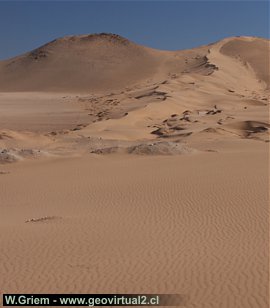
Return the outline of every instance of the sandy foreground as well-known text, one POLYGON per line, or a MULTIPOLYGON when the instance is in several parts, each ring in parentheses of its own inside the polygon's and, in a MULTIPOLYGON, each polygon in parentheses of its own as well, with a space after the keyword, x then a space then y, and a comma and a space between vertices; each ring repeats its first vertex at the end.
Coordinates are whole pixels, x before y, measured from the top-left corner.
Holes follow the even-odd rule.
POLYGON ((112 157, 88 156, 81 158, 48 160, 8 166, 0 169, 11 173, 0 176, 1 212, 1 243, 0 282, 3 293, 177 293, 190 296, 187 307, 267 307, 268 259, 267 243, 268 217, 268 176, 266 168, 267 158, 265 144, 255 148, 242 146, 233 152, 200 154, 170 157, 136 157, 116 156, 112 157), (52 219, 36 222, 24 222, 31 218, 48 217, 52 219))
POLYGON ((269 51, 269 41, 257 38, 231 38, 189 51, 157 51, 134 44, 118 36, 104 34, 58 39, 30 53, 0 63, 0 279, 1 293, 87 293, 148 293, 181 294, 188 297, 186 308, 268 308, 269 255, 268 251, 269 237, 268 217, 269 195, 269 72, 266 68, 269 51))

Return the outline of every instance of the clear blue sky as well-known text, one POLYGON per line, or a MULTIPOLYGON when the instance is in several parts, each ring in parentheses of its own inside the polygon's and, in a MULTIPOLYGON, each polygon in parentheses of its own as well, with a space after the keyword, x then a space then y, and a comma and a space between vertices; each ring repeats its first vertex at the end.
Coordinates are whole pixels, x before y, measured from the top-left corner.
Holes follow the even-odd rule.
POLYGON ((67 35, 106 32, 116 33, 140 44, 155 48, 172 50, 189 48, 213 42, 228 36, 245 35, 265 37, 269 38, 268 23, 269 5, 267 1, 164 1, 51 1, 0 1, 0 59, 5 59, 33 49, 58 37, 67 35))

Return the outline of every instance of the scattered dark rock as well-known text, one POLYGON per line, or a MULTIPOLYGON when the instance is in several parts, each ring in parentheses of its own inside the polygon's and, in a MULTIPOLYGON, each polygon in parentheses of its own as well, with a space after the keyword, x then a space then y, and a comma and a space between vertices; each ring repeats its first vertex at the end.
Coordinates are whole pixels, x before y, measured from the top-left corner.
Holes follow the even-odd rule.
POLYGON ((45 217, 35 218, 28 219, 24 222, 27 223, 43 222, 48 221, 61 218, 62 217, 50 216, 43 216, 45 217))

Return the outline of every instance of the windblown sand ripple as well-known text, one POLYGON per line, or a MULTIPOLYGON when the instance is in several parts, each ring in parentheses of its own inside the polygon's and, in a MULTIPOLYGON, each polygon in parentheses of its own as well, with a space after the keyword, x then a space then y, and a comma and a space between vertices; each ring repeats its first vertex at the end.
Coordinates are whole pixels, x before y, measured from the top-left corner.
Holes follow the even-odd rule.
POLYGON ((268 258, 267 253, 267 191, 268 187, 266 166, 267 156, 260 151, 261 144, 256 151, 246 153, 241 151, 233 153, 207 153, 198 155, 148 158, 93 156, 86 157, 18 165, 9 165, 10 174, 0 177, 1 211, 1 260, 0 264, 2 292, 41 293, 126 293, 178 293, 189 295, 189 307, 251 307, 267 307, 268 258), (25 223, 27 218, 48 216, 62 217, 41 222, 25 223))

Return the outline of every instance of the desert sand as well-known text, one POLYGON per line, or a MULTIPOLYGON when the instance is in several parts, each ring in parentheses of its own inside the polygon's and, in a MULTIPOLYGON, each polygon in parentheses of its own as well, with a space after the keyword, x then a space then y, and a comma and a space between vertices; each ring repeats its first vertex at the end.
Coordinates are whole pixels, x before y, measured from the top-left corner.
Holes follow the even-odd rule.
POLYGON ((60 38, 26 54, 0 62, 0 284, 2 293, 175 293, 187 296, 187 308, 265 308, 269 306, 268 298, 269 258, 268 196, 269 136, 269 40, 253 37, 233 37, 190 50, 162 51, 141 46, 117 35, 107 34, 95 34, 60 38))

